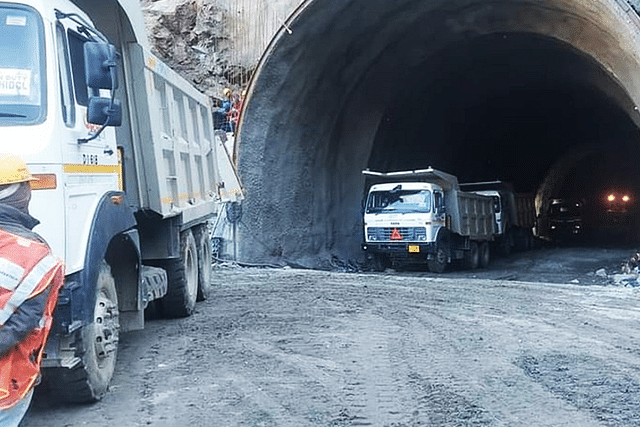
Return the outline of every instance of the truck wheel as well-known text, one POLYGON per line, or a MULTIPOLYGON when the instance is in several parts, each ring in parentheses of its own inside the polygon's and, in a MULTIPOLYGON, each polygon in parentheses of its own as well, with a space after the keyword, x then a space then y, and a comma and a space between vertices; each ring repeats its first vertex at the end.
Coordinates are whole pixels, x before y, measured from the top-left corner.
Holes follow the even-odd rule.
POLYGON ((168 289, 167 293, 160 301, 160 305, 163 316, 169 318, 186 317, 191 315, 194 311, 198 292, 198 264, 197 247, 193 234, 191 230, 187 230, 181 233, 180 240, 180 257, 177 259, 169 259, 162 262, 163 266, 167 272, 168 280, 168 289))
POLYGON ((479 250, 478 243, 474 241, 470 241, 470 249, 465 254, 465 267, 468 269, 477 269, 479 264, 479 250))
POLYGON ((96 298, 93 323, 84 326, 80 332, 76 342, 77 354, 82 361, 71 369, 61 368, 54 370, 53 379, 49 385, 54 388, 55 394, 68 402, 83 403, 99 401, 107 391, 115 369, 119 336, 119 317, 117 295, 115 282, 109 265, 103 259, 101 263, 96 286, 96 298))
POLYGON ((212 248, 208 230, 206 225, 202 225, 194 228, 193 232, 195 241, 197 246, 198 270, 198 286, 197 301, 202 301, 208 299, 212 289, 212 248))
POLYGON ((513 233, 511 229, 508 229, 500 244, 500 251, 503 256, 507 257, 511 255, 513 247, 515 245, 513 233))
POLYGON ((447 264, 447 252, 445 248, 439 245, 433 257, 427 260, 427 264, 428 268, 431 272, 440 274, 444 272, 446 268, 447 264))
POLYGON ((526 243, 527 241, 526 248, 528 250, 533 250, 535 245, 534 242, 534 238, 531 232, 527 232, 526 235, 526 243))
POLYGON ((490 263, 490 246, 488 242, 483 242, 480 244, 479 251, 479 264, 481 268, 487 268, 490 263))
POLYGON ((371 264, 373 271, 380 272, 384 272, 390 265, 391 264, 389 259, 388 256, 381 254, 373 254, 373 257, 371 261, 371 264))
POLYGON ((515 233, 516 250, 520 252, 525 251, 529 249, 529 243, 528 236, 526 230, 524 230, 518 229, 515 233))

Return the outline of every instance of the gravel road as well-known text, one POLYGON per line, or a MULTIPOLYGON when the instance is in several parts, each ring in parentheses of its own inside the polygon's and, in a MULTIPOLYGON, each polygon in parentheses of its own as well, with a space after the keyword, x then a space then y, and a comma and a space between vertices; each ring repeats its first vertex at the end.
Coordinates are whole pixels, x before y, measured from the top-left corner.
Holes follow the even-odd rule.
MULTIPOLYGON (((512 280, 519 275, 540 275, 533 266, 547 272, 552 262, 563 262, 551 251, 541 261, 514 267, 507 279, 498 266, 487 271, 455 272, 438 276, 421 272, 351 273, 229 267, 216 270, 217 287, 211 299, 198 304, 196 314, 186 319, 150 321, 145 330, 122 337, 117 370, 110 392, 102 401, 92 405, 66 406, 40 391, 22 427, 233 426, 267 427, 342 426, 640 426, 640 287, 617 285, 592 273, 601 266, 593 263, 564 276, 565 283, 537 283, 512 280)), ((608 253, 597 261, 615 270, 622 253, 608 253)), ((577 255, 572 265, 579 265, 587 255, 577 255)))

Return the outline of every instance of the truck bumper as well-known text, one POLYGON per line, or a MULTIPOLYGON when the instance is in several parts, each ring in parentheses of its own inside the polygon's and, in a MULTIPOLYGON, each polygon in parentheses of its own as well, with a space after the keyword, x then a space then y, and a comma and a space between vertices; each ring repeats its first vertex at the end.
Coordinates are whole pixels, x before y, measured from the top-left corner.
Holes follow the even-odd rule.
POLYGON ((435 253, 435 243, 413 242, 393 243, 387 242, 373 243, 367 242, 369 243, 362 243, 361 247, 365 252, 373 254, 385 254, 390 256, 401 257, 427 255, 435 253))

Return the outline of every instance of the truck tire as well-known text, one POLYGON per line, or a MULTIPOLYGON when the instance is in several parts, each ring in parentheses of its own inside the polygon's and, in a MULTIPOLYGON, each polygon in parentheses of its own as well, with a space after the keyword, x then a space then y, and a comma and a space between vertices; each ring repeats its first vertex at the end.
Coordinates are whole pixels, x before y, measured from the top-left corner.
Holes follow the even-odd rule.
POLYGON ((198 286, 197 301, 203 301, 209 298, 212 288, 212 249, 209 232, 206 225, 202 225, 194 227, 193 231, 197 249, 198 275, 198 286))
POLYGON ((378 272, 384 272, 391 264, 388 256, 387 256, 383 254, 373 254, 372 261, 371 259, 371 264, 373 271, 378 272))
POLYGON ((505 234, 500 244, 500 253, 506 257, 510 256, 513 251, 513 247, 515 246, 514 237, 512 229, 508 229, 505 234))
POLYGON ((439 274, 443 273, 446 269, 447 265, 448 251, 444 245, 439 244, 433 257, 427 260, 427 264, 429 271, 439 274))
POLYGON ((527 231, 526 234, 526 249, 529 250, 533 250, 535 246, 534 238, 532 233, 529 231, 527 231))
POLYGON ((480 261, 480 257, 478 243, 474 241, 470 241, 469 247, 470 246, 469 250, 465 254, 465 267, 472 270, 477 269, 480 261))
POLYGON ((170 259, 162 261, 162 266, 167 271, 168 281, 168 289, 167 293, 160 301, 160 309, 163 316, 167 318, 189 317, 194 311, 198 293, 198 263, 197 246, 192 232, 190 229, 181 233, 180 238, 180 257, 176 259, 170 259))
POLYGON ((482 242, 479 247, 479 266, 482 268, 487 268, 490 263, 490 246, 488 242, 482 242))
POLYGON ((119 336, 119 320, 118 303, 115 282, 109 265, 103 260, 100 265, 96 287, 96 298, 93 322, 83 327, 76 339, 76 354, 82 361, 71 369, 59 368, 53 370, 49 384, 56 396, 67 402, 80 403, 94 402, 100 400, 107 391, 115 369, 119 336))

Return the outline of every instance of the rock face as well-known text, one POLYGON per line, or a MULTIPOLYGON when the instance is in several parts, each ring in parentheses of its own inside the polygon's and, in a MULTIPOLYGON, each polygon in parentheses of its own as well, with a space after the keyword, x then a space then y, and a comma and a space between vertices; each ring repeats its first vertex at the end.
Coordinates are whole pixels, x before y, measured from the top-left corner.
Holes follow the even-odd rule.
POLYGON ((202 91, 214 99, 220 99, 223 87, 230 87, 238 92, 248 84, 251 74, 264 50, 273 36, 289 15, 303 0, 140 0, 154 53, 175 70, 192 82, 202 91))
POLYGON ((151 44, 155 54, 188 80, 192 82, 202 91, 213 98, 219 98, 224 86, 242 86, 248 78, 249 69, 241 68, 236 73, 232 72, 240 67, 234 67, 231 63, 233 45, 229 28, 229 12, 216 3, 202 0, 141 0, 151 44))

